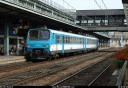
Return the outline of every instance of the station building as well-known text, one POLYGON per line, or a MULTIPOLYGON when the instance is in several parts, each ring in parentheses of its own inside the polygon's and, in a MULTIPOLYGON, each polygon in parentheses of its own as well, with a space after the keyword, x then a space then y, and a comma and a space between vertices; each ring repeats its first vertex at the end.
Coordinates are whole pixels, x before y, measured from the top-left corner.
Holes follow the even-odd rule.
POLYGON ((109 9, 105 10, 77 10, 77 17, 75 22, 76 24, 81 26, 84 27, 89 27, 87 28, 95 27, 99 27, 104 28, 101 31, 101 33, 105 33, 109 35, 111 37, 110 44, 109 46, 112 47, 118 47, 122 46, 122 47, 127 44, 128 44, 128 32, 124 32, 114 31, 108 32, 105 30, 104 29, 105 27, 109 28, 114 27, 118 29, 118 27, 127 27, 127 23, 124 12, 124 9, 109 9))

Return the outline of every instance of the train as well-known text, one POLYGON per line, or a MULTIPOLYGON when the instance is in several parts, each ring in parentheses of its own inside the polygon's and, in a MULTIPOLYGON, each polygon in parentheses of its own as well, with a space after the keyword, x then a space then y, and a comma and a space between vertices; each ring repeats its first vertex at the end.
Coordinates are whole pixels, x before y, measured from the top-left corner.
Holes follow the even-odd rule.
POLYGON ((26 61, 39 60, 43 60, 51 58, 56 58, 60 56, 61 55, 76 53, 83 53, 89 51, 97 51, 98 49, 98 45, 99 39, 98 39, 94 37, 89 37, 77 34, 70 33, 62 31, 55 30, 51 29, 35 28, 34 29, 30 29, 28 32, 26 42, 26 52, 25 57, 26 61))

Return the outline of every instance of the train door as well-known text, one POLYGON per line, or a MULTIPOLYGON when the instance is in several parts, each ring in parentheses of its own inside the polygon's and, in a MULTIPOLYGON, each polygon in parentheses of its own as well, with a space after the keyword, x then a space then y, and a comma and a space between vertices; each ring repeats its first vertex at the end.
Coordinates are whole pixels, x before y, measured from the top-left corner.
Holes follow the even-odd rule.
POLYGON ((57 54, 58 46, 57 48, 58 44, 58 40, 59 42, 58 37, 60 36, 54 35, 56 36, 56 40, 55 44, 56 50, 55 50, 57 54))
POLYGON ((64 40, 64 36, 62 34, 62 53, 64 53, 64 47, 65 41, 64 40))
POLYGON ((83 51, 87 50, 86 49, 86 38, 83 38, 83 51))

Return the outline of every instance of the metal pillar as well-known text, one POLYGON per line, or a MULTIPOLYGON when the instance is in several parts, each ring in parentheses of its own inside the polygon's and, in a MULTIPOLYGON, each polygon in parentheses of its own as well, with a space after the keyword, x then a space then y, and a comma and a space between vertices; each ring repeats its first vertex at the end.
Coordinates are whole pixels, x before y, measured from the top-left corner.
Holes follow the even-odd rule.
POLYGON ((99 43, 100 47, 102 47, 101 39, 99 43))
POLYGON ((6 16, 5 21, 4 34, 4 55, 7 55, 8 57, 9 53, 9 20, 6 16))
POLYGON ((123 41, 123 37, 121 35, 121 41, 120 39, 121 44, 121 47, 123 47, 123 43, 122 45, 123 41))
POLYGON ((16 52, 18 56, 19 53, 19 44, 20 46, 19 41, 19 37, 17 37, 17 51, 16 52))
POLYGON ((121 31, 121 37, 120 44, 121 42, 121 47, 123 47, 123 43, 122 45, 123 41, 123 33, 121 31))

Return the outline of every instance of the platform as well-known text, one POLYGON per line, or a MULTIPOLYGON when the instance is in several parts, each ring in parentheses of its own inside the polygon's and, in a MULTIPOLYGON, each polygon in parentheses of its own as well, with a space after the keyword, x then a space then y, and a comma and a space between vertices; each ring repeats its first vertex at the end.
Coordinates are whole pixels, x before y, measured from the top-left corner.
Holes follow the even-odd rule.
POLYGON ((25 61, 24 56, 0 56, 0 65, 11 63, 17 62, 21 62, 25 61))

